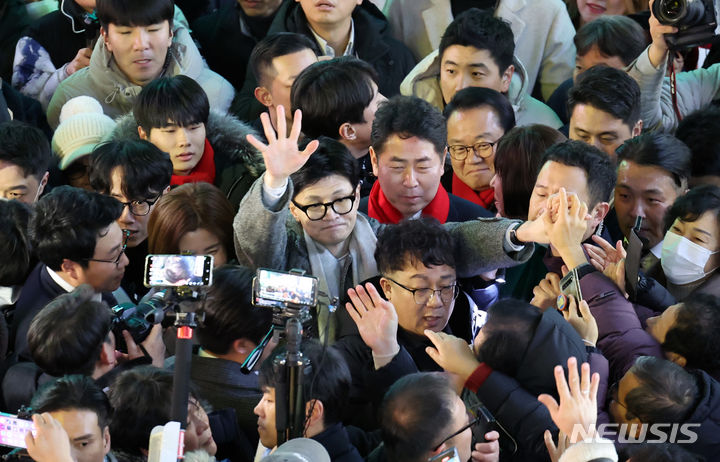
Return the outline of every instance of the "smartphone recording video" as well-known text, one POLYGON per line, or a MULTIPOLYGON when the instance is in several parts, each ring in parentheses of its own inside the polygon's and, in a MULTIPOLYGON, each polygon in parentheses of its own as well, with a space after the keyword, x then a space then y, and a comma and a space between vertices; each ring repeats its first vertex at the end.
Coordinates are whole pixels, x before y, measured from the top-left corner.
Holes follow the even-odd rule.
POLYGON ((257 306, 272 307, 284 307, 288 305, 307 306, 313 306, 317 304, 317 278, 293 273, 281 272, 265 269, 259 269, 253 283, 254 304, 257 306))
POLYGON ((212 272, 214 261, 212 255, 202 255, 198 256, 188 255, 148 255, 146 259, 144 283, 146 287, 156 287, 160 288, 167 287, 205 287, 212 285, 212 272))

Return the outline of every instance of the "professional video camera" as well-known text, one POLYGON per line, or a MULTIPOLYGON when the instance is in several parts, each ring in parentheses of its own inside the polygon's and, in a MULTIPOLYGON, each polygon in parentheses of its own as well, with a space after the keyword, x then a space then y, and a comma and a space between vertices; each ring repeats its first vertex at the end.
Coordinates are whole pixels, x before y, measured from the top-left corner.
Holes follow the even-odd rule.
POLYGON ((666 42, 671 49, 678 49, 687 48, 712 42, 718 37, 717 32, 718 21, 717 16, 716 0, 655 0, 652 7, 652 13, 661 24, 678 27, 678 32, 674 34, 666 34, 666 42))

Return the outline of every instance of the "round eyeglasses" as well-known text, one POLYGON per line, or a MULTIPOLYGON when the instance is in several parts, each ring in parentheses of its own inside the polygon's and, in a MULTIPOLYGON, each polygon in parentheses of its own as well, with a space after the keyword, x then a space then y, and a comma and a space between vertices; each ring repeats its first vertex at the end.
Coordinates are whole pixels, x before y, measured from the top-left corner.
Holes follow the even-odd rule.
POLYGON ((339 215, 344 215, 348 213, 352 210, 356 196, 355 192, 353 194, 345 197, 339 198, 333 201, 324 203, 317 203, 306 205, 300 205, 292 199, 292 203, 299 209, 302 210, 311 221, 317 221, 322 219, 326 216, 328 208, 332 208, 335 213, 339 215))
POLYGON ((498 142, 484 142, 479 142, 472 145, 455 145, 447 146, 451 157, 458 161, 463 160, 472 152, 484 159, 490 157, 493 153, 493 148, 498 142))

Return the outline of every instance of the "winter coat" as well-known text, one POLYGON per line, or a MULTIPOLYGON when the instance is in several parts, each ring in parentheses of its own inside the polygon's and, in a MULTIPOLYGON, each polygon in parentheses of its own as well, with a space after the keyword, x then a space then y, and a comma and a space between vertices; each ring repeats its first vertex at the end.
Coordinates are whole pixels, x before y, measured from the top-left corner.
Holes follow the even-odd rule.
POLYGON ((99 24, 92 29, 84 24, 82 10, 73 0, 67 0, 62 4, 64 11, 56 10, 35 21, 17 43, 13 66, 12 85, 24 94, 38 100, 42 105, 46 109, 58 85, 69 76, 66 71, 67 66, 75 57, 79 50, 88 46, 88 41, 97 38, 99 24))
MULTIPOLYGON (((264 164, 261 156, 254 147, 247 142, 246 135, 256 133, 250 127, 229 115, 211 110, 206 127, 207 138, 215 153, 215 185, 223 192, 233 205, 237 207, 245 194, 253 183, 264 170, 264 164)), ((136 120, 131 112, 117 120, 117 125, 108 138, 112 140, 133 139, 139 139, 136 120)))
MULTIPOLYGON (((546 105, 528 94, 528 77, 523 65, 516 57, 513 64, 515 68, 507 95, 515 113, 517 125, 541 124, 556 128, 562 127, 562 123, 556 114, 546 105)), ((437 49, 427 56, 406 76, 401 85, 400 90, 403 95, 414 95, 430 103, 440 111, 444 110, 445 105, 440 85, 440 59, 437 49)))
MULTIPOLYGON (((547 100, 558 85, 571 76, 574 68, 576 50, 572 38, 575 32, 563 0, 501 0, 495 12, 495 16, 509 22, 515 41, 515 54, 526 67, 528 84, 525 89, 528 93, 532 93, 539 78, 543 97, 547 100)), ((387 0, 391 3, 387 12, 394 36, 406 44, 413 52, 417 58, 421 59, 439 47, 440 40, 446 28, 453 19, 450 0, 387 0)))
MULTIPOLYGON (((355 31, 354 52, 357 57, 369 63, 376 71, 378 78, 378 92, 389 98, 399 93, 402 80, 412 69, 416 62, 409 49, 403 43, 392 38, 387 20, 381 12, 369 1, 365 1, 355 8, 352 14, 355 31)), ((279 9, 268 31, 268 35, 279 32, 293 32, 305 35, 312 40, 316 40, 299 3, 287 0, 279 9)), ((249 68, 243 86, 233 105, 233 113, 243 120, 254 121, 265 108, 254 99, 254 92, 257 82, 249 68)))
MULTIPOLYGON (((82 95, 93 96, 103 107, 104 113, 112 118, 116 118, 131 111, 135 99, 143 87, 134 84, 119 70, 111 52, 107 50, 103 40, 98 40, 93 51, 89 66, 78 71, 63 81, 57 88, 49 104, 47 112, 48 122, 53 128, 57 127, 62 106, 71 98, 82 95)), ((173 40, 168 52, 166 67, 161 76, 187 75, 197 81, 207 94, 211 108, 224 113, 229 107, 235 91, 228 82, 216 73, 208 69, 190 36, 185 18, 177 7, 173 23, 173 40)))
POLYGON ((598 338, 597 345, 609 362, 612 383, 619 380, 634 363, 636 358, 640 356, 654 356, 660 358, 664 357, 660 344, 648 333, 644 330, 632 303, 628 301, 612 281, 599 272, 593 271, 580 279, 580 285, 583 297, 588 303, 591 312, 596 320, 598 327, 598 338))
MULTIPOLYGON (((656 68, 650 62, 648 53, 649 47, 628 67, 627 72, 639 85, 641 92, 641 118, 643 122, 643 128, 649 131, 660 131, 670 133, 674 133, 680 122, 673 106, 670 79, 665 76, 667 59, 656 68)), ((708 68, 676 73, 676 84, 677 106, 681 117, 708 106, 720 97, 720 64, 714 64, 708 68)))

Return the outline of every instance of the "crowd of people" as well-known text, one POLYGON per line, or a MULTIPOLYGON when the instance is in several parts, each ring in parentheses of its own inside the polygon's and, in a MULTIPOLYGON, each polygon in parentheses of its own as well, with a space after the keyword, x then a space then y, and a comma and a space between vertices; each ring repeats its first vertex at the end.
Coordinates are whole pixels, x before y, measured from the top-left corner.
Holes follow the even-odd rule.
MULTIPOLYGON (((675 48, 680 28, 661 22, 645 0, 142 0, 5 0, 0 3, 0 250, 0 411, 34 421, 23 448, 0 450, 8 460, 95 462, 147 461, 152 430, 174 419, 174 371, 185 371, 170 311, 194 312, 199 320, 189 363, 189 390, 183 444, 186 460, 235 462, 284 460, 398 462, 455 461, 647 462, 720 460, 720 113, 720 70, 715 47, 675 48), (148 255, 212 255, 212 277, 192 279, 193 288, 169 289, 148 284, 148 255), (300 297, 258 306, 268 290, 282 295, 296 287, 260 287, 259 268, 279 282, 288 278, 272 271, 308 276, 300 297), (288 390, 286 364, 303 363, 296 388, 288 390)), ((191 284, 185 263, 162 274, 176 285, 191 284)))

